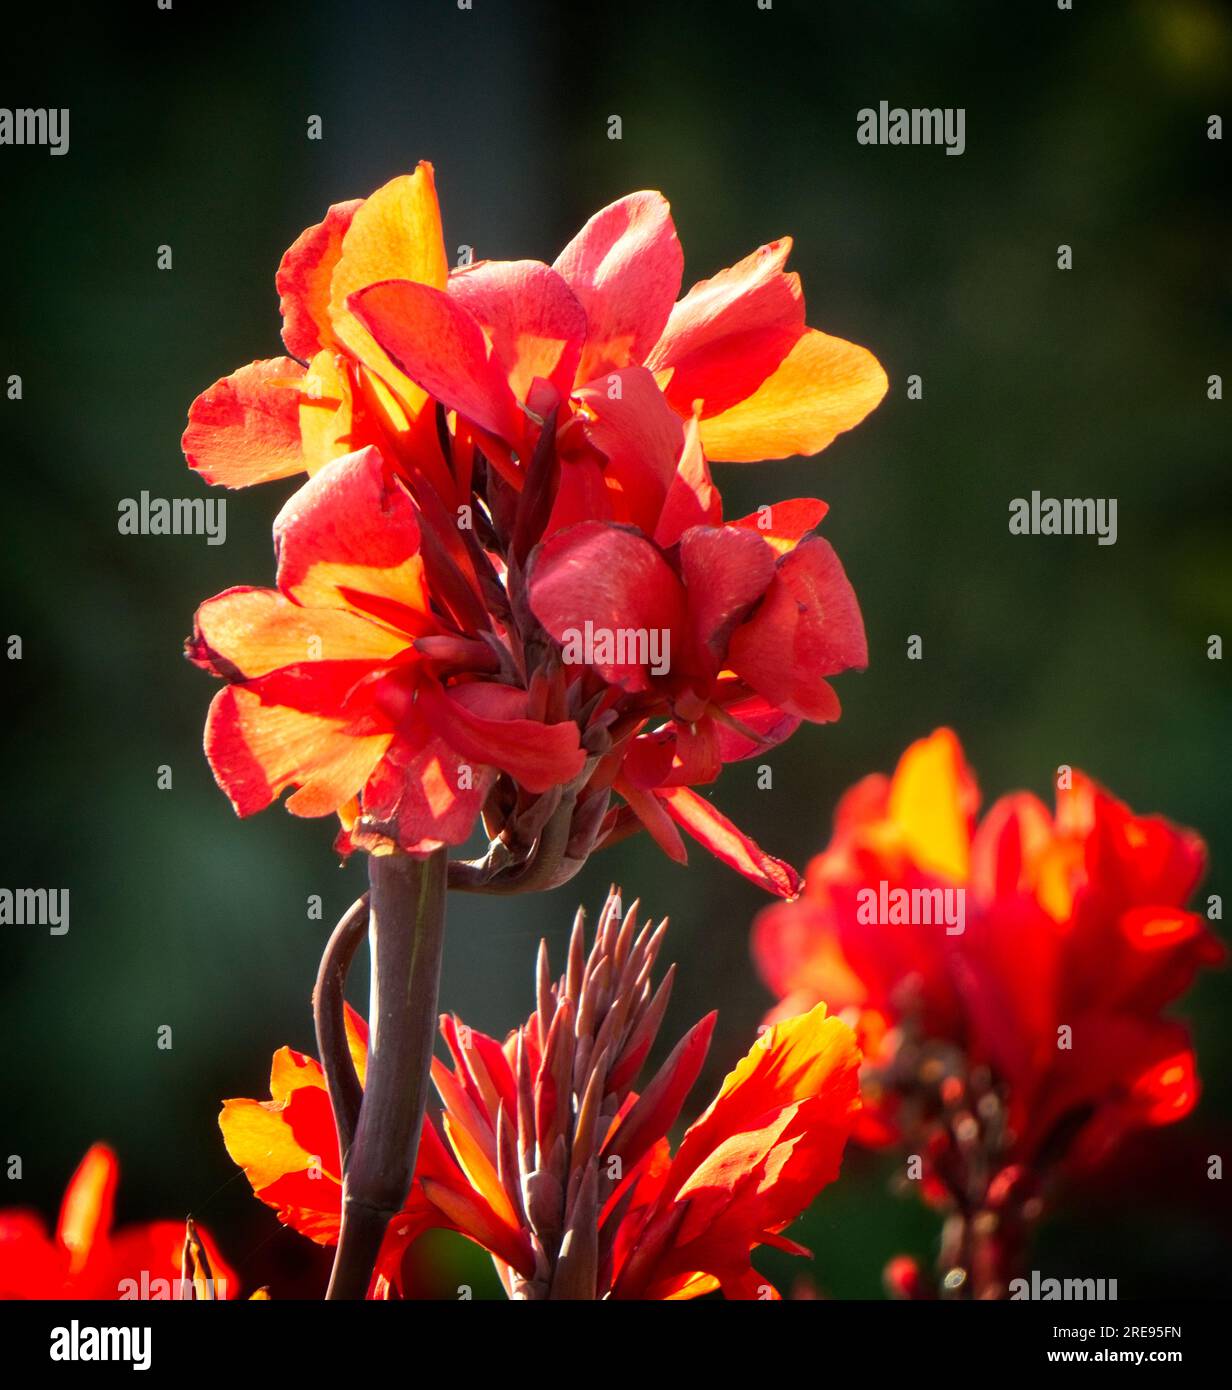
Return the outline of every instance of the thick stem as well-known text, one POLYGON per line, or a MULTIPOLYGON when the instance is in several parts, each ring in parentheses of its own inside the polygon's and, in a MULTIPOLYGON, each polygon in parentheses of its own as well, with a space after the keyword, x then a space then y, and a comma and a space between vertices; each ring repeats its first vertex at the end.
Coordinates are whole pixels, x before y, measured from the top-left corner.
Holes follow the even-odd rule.
POLYGON ((422 860, 398 852, 369 857, 371 990, 366 1081, 354 1137, 344 1170, 342 1225, 327 1299, 361 1299, 366 1296, 388 1222, 402 1209, 411 1183, 427 1097, 437 1021, 437 996, 444 928, 447 865, 443 849, 422 860))

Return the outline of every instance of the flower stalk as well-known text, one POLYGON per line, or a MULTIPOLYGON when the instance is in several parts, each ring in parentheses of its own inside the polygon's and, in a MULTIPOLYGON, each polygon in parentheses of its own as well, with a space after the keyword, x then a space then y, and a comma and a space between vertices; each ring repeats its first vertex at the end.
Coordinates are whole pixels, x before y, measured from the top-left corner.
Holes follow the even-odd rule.
POLYGON ((370 914, 369 896, 366 892, 348 909, 332 933, 322 957, 312 997, 315 1030, 327 1092, 337 1128, 341 1161, 345 1164, 353 1140, 362 1098, 362 1088, 349 1050, 345 1022, 345 982, 352 961, 365 932, 370 914))
POLYGON ((437 999, 444 929, 447 867, 443 849, 421 859, 398 852, 369 856, 370 1033, 366 1080, 352 1143, 344 1165, 341 1232, 327 1297, 332 1300, 365 1298, 387 1226, 405 1200, 412 1178, 426 1104, 437 1017, 437 999))

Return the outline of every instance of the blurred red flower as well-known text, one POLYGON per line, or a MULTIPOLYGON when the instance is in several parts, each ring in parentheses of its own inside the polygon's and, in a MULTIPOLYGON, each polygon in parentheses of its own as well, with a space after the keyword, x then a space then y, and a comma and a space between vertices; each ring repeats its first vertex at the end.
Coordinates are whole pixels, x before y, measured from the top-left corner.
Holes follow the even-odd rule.
MULTIPOLYGON (((117 1160, 109 1146, 93 1144, 68 1183, 54 1235, 50 1234, 39 1214, 19 1209, 0 1210, 0 1299, 77 1299, 90 1300, 159 1299, 178 1298, 186 1230, 183 1222, 158 1221, 112 1230, 113 1208, 119 1173, 117 1160)), ((197 1234, 207 1253, 213 1280, 212 1296, 221 1300, 237 1293, 240 1280, 222 1259, 210 1236, 198 1227, 197 1234)))
MULTIPOLYGON (((957 1048, 968 1067, 988 1069, 1008 1108, 1002 1161, 1035 1167, 1062 1158, 1071 1167, 1097 1161, 1130 1129, 1178 1121, 1192 1109, 1199 1093, 1194 1056, 1184 1025, 1162 1016, 1164 1008, 1188 988, 1200 968, 1218 963, 1225 953, 1199 914, 1186 908, 1205 866, 1205 849, 1198 836, 1159 817, 1137 815, 1082 773, 1066 769, 1054 814, 1027 792, 1002 797, 977 824, 978 791, 955 735, 943 729, 909 747, 892 778, 871 775, 849 791, 838 806, 832 843, 808 867, 803 897, 758 915, 752 949, 765 983, 784 1001, 772 1016, 794 1013, 820 996, 855 1020, 872 1070, 891 1067, 897 1050, 935 1042, 957 1048), (871 888, 886 903, 897 890, 929 896, 931 920, 872 909, 871 888), (936 906, 954 889, 966 895, 963 931, 950 930, 936 906)), ((866 1137, 894 1137, 897 1101, 874 1085, 866 1090, 866 1137)))

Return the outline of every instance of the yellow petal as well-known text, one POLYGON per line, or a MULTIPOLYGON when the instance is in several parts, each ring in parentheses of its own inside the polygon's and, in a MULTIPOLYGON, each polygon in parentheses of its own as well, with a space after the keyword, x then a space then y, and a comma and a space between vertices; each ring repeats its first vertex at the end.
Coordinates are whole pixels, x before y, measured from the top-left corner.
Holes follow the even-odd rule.
POLYGON ((978 792, 956 736, 945 728, 913 744, 902 756, 891 783, 888 812, 903 837, 907 850, 920 868, 962 884, 968 880, 970 863, 971 819, 978 801, 978 792))

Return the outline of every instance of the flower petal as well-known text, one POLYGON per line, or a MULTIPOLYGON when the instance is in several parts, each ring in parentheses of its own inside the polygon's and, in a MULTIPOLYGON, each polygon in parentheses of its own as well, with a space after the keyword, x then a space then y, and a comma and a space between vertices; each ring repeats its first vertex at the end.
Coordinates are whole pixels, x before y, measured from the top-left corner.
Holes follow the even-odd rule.
POLYGON ((428 601, 419 549, 420 532, 413 504, 404 487, 391 474, 378 450, 370 447, 337 459, 320 470, 286 502, 275 521, 274 533, 278 556, 278 584, 281 591, 304 606, 358 608, 412 635, 423 635, 435 626, 428 618, 428 601))
POLYGON ((213 384, 193 401, 181 445, 189 466, 200 473, 206 482, 237 488, 304 472, 305 461, 300 439, 299 415, 305 369, 291 358, 281 357, 251 363, 213 384))
POLYGON ((714 416, 752 395, 778 367, 805 330, 803 297, 798 275, 782 271, 792 243, 788 237, 762 247, 731 268, 695 285, 673 308, 663 334, 646 363, 656 374, 671 372, 664 389, 667 399, 680 414, 690 414, 695 402, 701 401, 703 418, 714 416))
POLYGON ((707 460, 701 446, 697 418, 691 415, 686 426, 683 447, 653 532, 654 543, 665 548, 675 543, 688 528, 698 525, 718 526, 722 521, 722 499, 712 480, 707 460))
POLYGON ((969 875, 974 818, 979 804, 979 790, 958 740, 951 730, 943 728, 912 744, 902 756, 891 781, 887 814, 900 830, 911 858, 922 870, 960 884, 966 883, 969 875))
POLYGON ((276 591, 237 586, 209 600, 198 609, 190 652, 192 660, 219 675, 251 679, 288 666, 309 662, 354 661, 384 662, 392 660, 408 647, 409 639, 355 613, 335 608, 304 609, 276 591))
POLYGON ((575 722, 544 723, 525 717, 527 702, 525 692, 492 683, 466 683, 444 690, 428 679, 419 686, 418 708, 429 725, 465 758, 481 765, 491 765, 506 771, 529 792, 541 793, 570 782, 581 771, 585 758, 575 722))
POLYGON ((207 717, 204 743, 206 754, 217 781, 239 815, 246 816, 266 808, 288 785, 300 788, 286 803, 291 813, 310 817, 334 813, 359 791, 391 743, 391 733, 357 736, 347 732, 348 720, 328 718, 284 706, 263 704, 258 694, 242 686, 229 686, 215 696, 207 717))
POLYGON ((660 393, 651 374, 641 367, 634 366, 612 371, 602 382, 579 389, 573 396, 585 417, 576 419, 561 432, 560 449, 566 459, 579 433, 588 447, 598 450, 606 460, 603 470, 606 485, 613 494, 613 515, 617 521, 634 525, 649 535, 654 531, 667 494, 676 474, 685 441, 684 426, 660 393))
POLYGON ((728 649, 728 663, 749 685, 786 712, 821 723, 838 717, 838 701, 822 677, 867 665, 867 649, 862 619, 855 594, 832 547, 821 537, 811 537, 781 559, 773 582, 753 617, 733 632, 728 649))
MULTIPOLYGON (((348 352, 369 366, 403 397, 401 377, 350 310, 347 301, 354 292, 384 280, 403 279, 443 289, 447 283, 448 271, 432 165, 422 161, 411 175, 395 177, 367 198, 354 214, 343 239, 342 250, 331 279, 329 312, 335 336, 348 352)), ((414 414, 424 397, 412 389, 406 402, 414 414)))
POLYGON ((593 215, 553 264, 579 300, 588 318, 588 335, 577 378, 584 383, 607 371, 642 362, 661 335, 679 291, 684 261, 667 202, 659 192, 645 191, 626 196, 593 215))
POLYGON ((407 853, 420 853, 467 841, 497 774, 494 768, 470 762, 440 737, 433 737, 420 720, 420 732, 412 738, 405 732, 392 744, 362 790, 364 822, 374 832, 391 838, 407 853))
POLYGON ((434 287, 405 280, 387 280, 364 287, 349 298, 347 305, 401 372, 442 403, 482 429, 513 445, 522 435, 522 418, 502 367, 477 320, 460 300, 434 287))
POLYGON ((680 566, 688 598, 690 640, 709 657, 710 674, 716 674, 725 654, 730 634, 776 579, 775 553, 752 531, 730 527, 697 526, 685 532, 680 541, 680 566))
POLYGON ((685 597, 679 580, 653 544, 631 529, 589 521, 563 530, 550 537, 531 558, 528 586, 532 611, 553 638, 566 646, 565 662, 603 653, 601 647, 585 651, 586 623, 593 636, 606 634, 613 645, 612 661, 590 663, 608 681, 632 692, 651 688, 649 665, 615 658, 639 653, 617 650, 617 633, 646 636, 652 632, 669 633, 674 646, 684 631, 685 597), (570 653, 581 642, 581 657, 570 653))
POLYGON ((756 512, 727 523, 732 526, 754 530, 780 555, 788 553, 806 535, 818 526, 829 510, 828 504, 818 499, 800 498, 760 506, 756 512))
POLYGON ((343 240, 363 199, 358 199, 330 206, 323 221, 306 229, 284 254, 276 274, 283 324, 282 337, 291 355, 307 360, 322 349, 336 344, 329 312, 331 278, 342 252, 343 240))
POLYGON ((779 897, 792 898, 800 891, 800 877, 791 866, 769 855, 707 801, 685 786, 658 790, 653 794, 666 808, 671 817, 712 853, 754 883, 779 897))
POLYGON ((106 1144, 96 1143, 87 1152, 69 1182, 63 1199, 57 1230, 58 1241, 68 1252, 70 1273, 77 1273, 85 1266, 96 1246, 105 1242, 112 1225, 115 1192, 118 1181, 118 1164, 114 1153, 106 1144))
POLYGON ((740 462, 814 454, 826 447, 837 435, 855 426, 880 402, 887 389, 887 378, 878 361, 865 349, 809 328, 803 333, 777 368, 751 395, 721 413, 702 420, 701 438, 709 459, 740 462))
POLYGON ((541 261, 483 261, 452 273, 448 283, 448 297, 466 309, 481 326, 517 400, 525 403, 535 377, 551 382, 563 398, 573 387, 587 327, 585 311, 561 276, 541 261))

